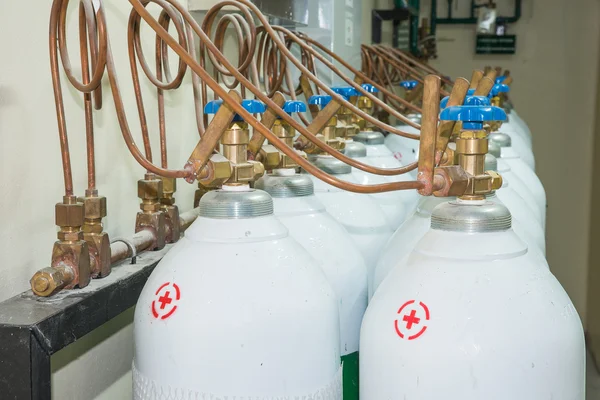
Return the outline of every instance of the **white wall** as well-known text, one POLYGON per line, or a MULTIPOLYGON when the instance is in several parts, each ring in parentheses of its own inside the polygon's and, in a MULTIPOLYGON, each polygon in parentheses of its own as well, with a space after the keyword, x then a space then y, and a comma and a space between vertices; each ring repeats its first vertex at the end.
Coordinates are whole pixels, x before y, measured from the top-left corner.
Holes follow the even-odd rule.
MULTIPOLYGON (((0 113, 0 151, 2 207, 0 211, 0 301, 28 289, 28 281, 36 270, 49 265, 56 229, 54 225, 54 204, 62 200, 63 190, 61 163, 48 54, 48 25, 51 1, 45 0, 0 2, 0 113)), ((84 400, 96 397, 114 400, 131 398, 128 375, 133 349, 131 322, 132 313, 128 312, 54 356, 52 360, 54 398, 84 400), (67 380, 75 384, 67 386, 67 380)), ((128 153, 117 124, 114 105, 105 81, 104 110, 95 114, 97 153, 98 189, 108 200, 108 216, 105 220, 106 231, 113 237, 132 235, 138 204, 136 182, 145 173, 128 153)), ((192 110, 191 89, 188 85, 167 100, 169 111, 167 115, 170 159, 172 167, 182 166, 198 138, 192 110)), ((126 27, 130 6, 127 0, 103 1, 108 11, 107 19, 130 123, 140 147, 139 122, 134 102, 126 48, 126 27)), ((83 195, 86 185, 84 128, 81 95, 65 86, 64 90, 76 194, 83 195)), ((72 1, 69 13, 72 63, 75 68, 79 63, 76 26, 78 2, 72 1)), ((181 181, 176 198, 183 211, 192 208, 194 187, 181 181)), ((151 127, 156 127, 154 92, 145 84, 147 107, 151 127)), ((155 129, 151 128, 155 139, 158 135, 155 129)), ((158 146, 153 153, 158 157, 158 146)))
MULTIPOLYGON (((534 147, 538 174, 546 188, 548 201, 547 244, 547 256, 552 270, 568 292, 582 317, 586 317, 587 265, 588 265, 591 195, 592 151, 596 103, 596 87, 598 66, 599 30, 598 20, 600 4, 594 0, 582 0, 577 2, 524 0, 522 19, 509 27, 509 33, 517 34, 517 54, 510 56, 474 56, 474 25, 459 26, 438 25, 437 37, 439 58, 431 63, 439 70, 453 77, 465 76, 469 79, 472 69, 498 65, 510 70, 514 80, 511 97, 520 115, 526 120, 534 135, 534 147)), ((378 8, 391 8, 391 0, 375 0, 371 3, 378 8)), ((363 26, 363 40, 370 41, 370 19, 363 26)), ((506 2, 505 8, 500 9, 501 14, 508 15, 513 2, 506 2)), ((438 16, 444 16, 446 2, 439 2, 438 16)), ((428 14, 429 1, 422 1, 422 11, 428 14)), ((391 30, 387 26, 387 38, 391 41, 391 30)), ((454 16, 466 16, 460 9, 454 16)), ((460 6, 471 2, 453 2, 460 6)))

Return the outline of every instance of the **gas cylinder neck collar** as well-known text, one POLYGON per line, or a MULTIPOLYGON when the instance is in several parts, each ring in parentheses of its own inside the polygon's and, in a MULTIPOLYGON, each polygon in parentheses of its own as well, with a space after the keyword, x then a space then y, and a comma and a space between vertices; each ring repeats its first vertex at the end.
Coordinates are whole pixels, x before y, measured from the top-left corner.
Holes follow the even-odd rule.
POLYGON ((511 228, 511 215, 509 211, 505 206, 489 200, 465 200, 457 199, 457 200, 442 204, 438 206, 433 210, 431 218, 431 229, 436 230, 449 231, 467 233, 482 233, 506 231, 511 228))
POLYGON ((224 190, 222 189, 208 192, 201 198, 199 206, 199 213, 200 217, 219 219, 238 219, 253 218, 271 215, 273 214, 273 202, 271 196, 265 191, 247 188, 246 190, 224 190))

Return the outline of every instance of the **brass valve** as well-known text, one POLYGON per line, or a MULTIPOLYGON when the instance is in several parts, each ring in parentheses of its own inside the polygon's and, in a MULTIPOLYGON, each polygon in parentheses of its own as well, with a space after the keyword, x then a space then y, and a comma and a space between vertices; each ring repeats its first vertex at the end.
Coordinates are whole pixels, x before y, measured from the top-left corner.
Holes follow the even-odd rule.
POLYGON ((85 197, 77 199, 83 203, 84 211, 83 237, 88 244, 90 256, 90 265, 92 278, 101 278, 110 274, 111 270, 111 257, 110 242, 108 234, 103 231, 102 219, 107 216, 107 202, 105 196, 98 196, 98 190, 86 190, 85 197))
MULTIPOLYGON (((300 166, 294 160, 280 151, 270 143, 262 148, 260 152, 260 160, 267 170, 279 169, 296 168, 300 166)), ((276 118, 272 127, 272 132, 289 147, 293 148, 296 131, 288 122, 281 118, 276 118)), ((290 115, 300 112, 305 112, 307 108, 305 103, 298 101, 286 101, 281 108, 290 115)), ((306 152, 299 150, 295 150, 302 158, 307 158, 306 152)))
POLYGON ((156 240, 152 246, 150 246, 150 250, 159 250, 165 247, 166 239, 166 215, 161 209, 160 199, 164 196, 163 191, 163 181, 153 174, 147 173, 143 179, 138 181, 138 196, 142 201, 140 205, 141 211, 136 215, 135 233, 145 229, 149 229, 155 234, 156 240))
POLYGON ((30 281, 33 292, 40 296, 49 296, 63 289, 82 288, 88 285, 91 278, 90 263, 90 256, 88 244, 84 239, 83 231, 81 229, 84 223, 84 205, 78 202, 76 196, 63 196, 63 202, 56 204, 55 211, 56 224, 61 228, 57 234, 58 240, 54 243, 50 267, 42 269, 35 274, 30 281))
POLYGON ((169 178, 161 177, 163 189, 163 196, 159 199, 161 206, 161 210, 165 213, 166 221, 166 230, 165 239, 167 243, 174 243, 179 240, 181 232, 180 230, 179 211, 178 207, 175 203, 174 193, 176 192, 176 184, 177 182, 175 178, 169 178))
POLYGON ((228 185, 245 184, 254 181, 264 174, 264 166, 260 162, 248 160, 247 153, 247 149, 250 139, 250 135, 247 122, 242 121, 234 121, 225 132, 221 139, 222 149, 223 156, 231 162, 232 173, 230 178, 226 181, 228 185))
POLYGON ((450 182, 445 191, 457 192, 457 188, 461 189, 460 198, 470 200, 484 200, 486 195, 502 187, 502 177, 494 171, 485 171, 485 156, 488 152, 488 134, 484 128, 484 123, 502 121, 507 117, 503 110, 497 107, 490 107, 487 99, 480 97, 469 98, 465 106, 455 106, 444 109, 440 115, 441 121, 462 121, 461 128, 456 138, 454 151, 446 151, 445 158, 445 167, 438 168, 441 176, 445 177, 446 182, 450 182), (455 162, 466 175, 462 175, 456 171, 452 170, 451 162, 455 162), (446 169, 447 174, 441 172, 446 169))

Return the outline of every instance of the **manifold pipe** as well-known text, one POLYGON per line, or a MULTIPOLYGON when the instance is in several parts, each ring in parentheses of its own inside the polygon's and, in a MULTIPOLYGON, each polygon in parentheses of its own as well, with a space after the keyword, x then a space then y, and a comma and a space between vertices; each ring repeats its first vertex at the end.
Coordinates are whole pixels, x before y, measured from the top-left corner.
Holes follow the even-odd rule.
MULTIPOLYGON (((111 264, 114 264, 125 259, 135 256, 147 249, 155 242, 156 238, 154 233, 148 229, 144 229, 134 235, 131 239, 123 240, 117 240, 111 244, 111 264)), ((180 215, 180 228, 183 233, 196 219, 198 216, 198 209, 196 208, 180 215)))

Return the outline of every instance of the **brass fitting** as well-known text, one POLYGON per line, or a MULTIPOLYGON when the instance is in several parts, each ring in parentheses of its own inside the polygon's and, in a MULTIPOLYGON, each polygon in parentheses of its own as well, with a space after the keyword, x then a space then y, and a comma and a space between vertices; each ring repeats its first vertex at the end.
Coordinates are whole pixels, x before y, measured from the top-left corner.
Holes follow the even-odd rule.
POLYGON ((346 107, 341 107, 338 113, 338 123, 336 129, 336 135, 342 138, 351 139, 359 133, 360 129, 358 125, 354 123, 355 114, 351 110, 346 107))
MULTIPOLYGON (((366 113, 371 114, 373 110, 374 103, 369 97, 365 96, 359 96, 357 100, 357 107, 362 111, 366 113)), ((358 127, 359 132, 368 131, 373 131, 371 124, 367 123, 365 119, 357 115, 354 115, 352 120, 354 124, 358 127)))
POLYGON ((181 232, 180 228, 179 213, 178 207, 175 203, 174 193, 176 192, 177 187, 175 178, 169 178, 161 177, 163 189, 163 195, 160 199, 161 209, 165 214, 166 222, 166 233, 165 237, 166 243, 174 243, 179 240, 181 232))
POLYGON ((73 269, 66 266, 59 266, 57 267, 50 267, 42 269, 36 272, 30 281, 32 290, 37 296, 47 297, 57 293, 72 283, 74 279, 73 269))
POLYGON ((90 256, 91 278, 102 278, 108 276, 111 271, 111 259, 110 240, 108 234, 103 231, 102 219, 107 215, 107 204, 105 196, 98 196, 98 190, 86 190, 85 196, 78 199, 84 205, 84 212, 83 237, 88 245, 90 256))
POLYGON ((435 168, 434 173, 435 179, 442 179, 444 184, 438 189, 433 191, 433 195, 437 197, 442 197, 459 196, 465 193, 469 184, 470 177, 460 166, 454 165, 444 166, 435 168))
POLYGON ((232 171, 231 176, 227 181, 228 184, 246 184, 255 180, 264 174, 264 167, 260 162, 254 161, 248 161, 247 154, 247 149, 250 137, 247 123, 242 121, 234 121, 225 132, 221 138, 221 142, 223 150, 223 156, 231 162, 232 171))
POLYGON ((55 205, 55 220, 60 229, 57 235, 59 240, 54 243, 50 267, 42 269, 35 274, 30 281, 32 289, 38 296, 49 296, 63 289, 82 288, 88 285, 90 280, 90 255, 88 245, 84 238, 81 228, 84 223, 84 205, 78 202, 76 196, 63 196, 63 202, 55 205))
POLYGON ((135 231, 136 233, 149 228, 155 235, 157 241, 148 249, 153 250, 159 250, 164 248, 166 240, 166 218, 165 214, 161 209, 161 204, 159 199, 163 197, 163 181, 153 174, 146 174, 144 179, 138 181, 138 196, 142 201, 140 205, 141 211, 136 215, 135 231))
MULTIPOLYGON (((285 154, 280 152, 271 144, 262 147, 260 160, 264 165, 266 170, 270 170, 278 168, 295 168, 299 166, 294 160, 285 154), (274 151, 278 152, 277 159, 272 153, 274 151), (277 161, 277 164, 273 166, 274 162, 277 161), (269 156, 271 157, 271 161, 269 161, 269 156)), ((277 119, 274 124, 272 129, 273 133, 285 143, 288 147, 293 148, 294 145, 295 129, 284 120, 282 119, 277 119)), ((303 151, 295 150, 297 154, 306 159, 308 155, 303 151)), ((335 143, 339 146, 339 139, 335 143)))
MULTIPOLYGON (((334 116, 335 117, 330 118, 325 126, 317 137, 328 145, 336 150, 341 151, 345 148, 345 143, 343 139, 340 139, 337 133, 338 125, 338 118, 334 116)), ((308 154, 321 154, 322 150, 314 145, 311 145, 304 149, 308 154)))
POLYGON ((285 155, 280 153, 278 149, 274 146, 269 144, 270 145, 264 144, 260 150, 258 155, 257 160, 261 162, 266 170, 271 170, 277 168, 281 164, 282 159, 285 155))
POLYGON ((484 171, 485 157, 488 151, 488 145, 487 132, 484 130, 461 130, 459 136, 456 140, 456 147, 457 163, 469 176, 468 184, 461 196, 462 199, 475 200, 484 200, 486 194, 498 189, 502 186, 502 178, 498 173, 491 171, 484 171))
POLYGON ((216 153, 212 154, 205 168, 208 172, 207 176, 198 179, 199 187, 208 188, 220 188, 232 175, 232 166, 230 161, 221 154, 216 153))

